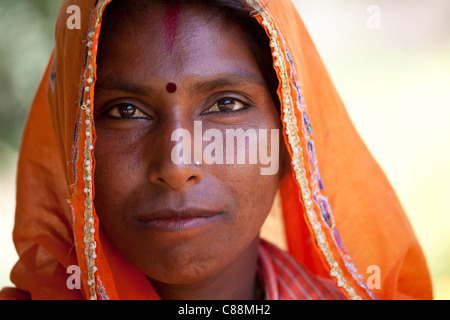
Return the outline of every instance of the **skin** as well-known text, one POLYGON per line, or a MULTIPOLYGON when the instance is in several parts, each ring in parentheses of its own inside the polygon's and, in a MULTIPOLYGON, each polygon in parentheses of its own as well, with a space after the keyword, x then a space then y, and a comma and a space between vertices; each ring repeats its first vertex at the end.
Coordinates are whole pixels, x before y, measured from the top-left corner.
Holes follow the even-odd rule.
POLYGON ((101 50, 95 96, 96 146, 95 203, 103 231, 125 258, 146 275, 162 299, 254 299, 259 231, 271 208, 279 183, 280 173, 270 176, 260 175, 260 164, 217 165, 174 164, 171 159, 171 151, 176 143, 171 141, 172 132, 180 127, 194 133, 194 121, 202 121, 204 130, 215 127, 225 135, 225 129, 281 129, 279 117, 262 75, 237 26, 226 26, 222 20, 211 17, 197 7, 182 7, 179 13, 174 45, 168 52, 164 29, 165 7, 154 4, 145 16, 147 23, 137 23, 130 19, 119 19, 112 29, 113 37, 108 38, 101 50), (216 212, 206 224, 174 231, 151 228, 137 219, 137 215, 153 216, 156 211, 191 210, 193 207, 216 212), (234 110, 230 111, 218 108, 217 101, 224 104, 223 98, 234 99, 234 110), (171 94, 165 89, 168 83, 176 83, 177 91, 171 94))

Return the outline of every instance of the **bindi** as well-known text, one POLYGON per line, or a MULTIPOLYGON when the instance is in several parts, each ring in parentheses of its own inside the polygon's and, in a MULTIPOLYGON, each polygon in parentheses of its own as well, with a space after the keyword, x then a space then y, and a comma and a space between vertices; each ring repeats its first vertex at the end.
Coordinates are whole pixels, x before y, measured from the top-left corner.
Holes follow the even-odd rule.
POLYGON ((171 5, 168 5, 165 10, 164 23, 165 45, 167 51, 172 52, 176 41, 177 35, 178 24, 180 9, 180 5, 175 4, 171 5))
POLYGON ((177 85, 176 84, 171 82, 172 83, 168 83, 166 87, 167 92, 170 93, 175 93, 177 89, 177 85))

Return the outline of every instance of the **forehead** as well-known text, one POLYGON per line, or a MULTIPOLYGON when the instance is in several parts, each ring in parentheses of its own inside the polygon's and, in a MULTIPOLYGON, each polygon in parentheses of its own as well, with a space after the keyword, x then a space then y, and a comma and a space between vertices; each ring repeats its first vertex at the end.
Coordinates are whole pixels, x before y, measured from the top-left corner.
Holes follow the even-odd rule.
POLYGON ((183 4, 165 4, 158 1, 113 1, 108 6, 104 14, 101 34, 100 45, 106 42, 108 46, 113 42, 131 43, 142 42, 146 40, 151 42, 153 46, 160 44, 161 39, 174 42, 180 38, 189 38, 195 42, 197 33, 200 37, 204 36, 204 32, 209 29, 210 33, 214 32, 217 36, 230 30, 235 28, 225 21, 225 14, 217 8, 205 4, 191 3, 184 2, 183 4))
POLYGON ((146 81, 150 74, 155 80, 159 77, 173 79, 182 75, 195 75, 214 72, 224 72, 223 68, 239 69, 247 72, 251 71, 259 73, 259 69, 252 53, 242 35, 243 31, 235 23, 227 24, 223 17, 212 14, 210 10, 198 5, 166 5, 155 3, 144 7, 143 11, 139 11, 135 8, 124 10, 117 8, 105 19, 106 31, 102 30, 99 55, 99 64, 100 74, 110 72, 123 73, 146 81))

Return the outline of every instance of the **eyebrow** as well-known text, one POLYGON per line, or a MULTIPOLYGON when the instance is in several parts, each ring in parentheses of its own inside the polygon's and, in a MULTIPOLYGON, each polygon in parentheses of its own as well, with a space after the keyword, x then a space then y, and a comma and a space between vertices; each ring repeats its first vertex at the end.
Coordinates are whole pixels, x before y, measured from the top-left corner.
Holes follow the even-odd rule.
POLYGON ((193 94, 206 93, 219 89, 227 87, 236 87, 248 85, 254 85, 265 86, 264 80, 254 75, 246 73, 234 73, 232 74, 225 74, 213 79, 198 82, 189 88, 189 93, 193 94))
POLYGON ((99 81, 95 85, 95 92, 98 93, 98 92, 111 90, 128 92, 138 94, 138 95, 145 94, 150 89, 142 85, 129 82, 113 77, 108 77, 99 81))
MULTIPOLYGON (((199 94, 206 93, 226 87, 236 87, 252 85, 265 86, 265 82, 262 78, 252 74, 244 72, 240 72, 238 73, 227 73, 221 74, 214 78, 197 82, 188 88, 190 94, 199 94)), ((106 78, 98 82, 95 87, 95 91, 98 92, 109 90, 114 90, 128 92, 140 95, 144 95, 150 92, 156 92, 156 89, 142 84, 125 81, 115 77, 106 77, 106 78)))

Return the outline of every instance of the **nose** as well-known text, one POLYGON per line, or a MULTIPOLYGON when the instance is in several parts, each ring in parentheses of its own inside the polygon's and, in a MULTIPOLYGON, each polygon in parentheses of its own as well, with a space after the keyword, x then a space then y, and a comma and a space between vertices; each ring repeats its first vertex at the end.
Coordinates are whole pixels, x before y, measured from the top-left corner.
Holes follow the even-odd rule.
POLYGON ((150 170, 149 179, 152 184, 157 185, 162 187, 166 187, 175 190, 180 190, 194 185, 201 181, 203 175, 201 169, 196 167, 194 164, 180 164, 182 165, 173 164, 169 157, 168 161, 165 163, 161 163, 158 168, 154 167, 154 168, 150 170))
MULTIPOLYGON (((197 163, 188 156, 183 158, 182 162, 179 158, 174 160, 174 153, 178 153, 181 142, 172 141, 172 130, 165 130, 166 132, 160 135, 157 142, 151 146, 148 174, 149 181, 154 185, 175 190, 179 190, 193 186, 202 180, 203 176, 202 166, 197 163)), ((186 137, 183 138, 183 151, 186 155, 191 154, 190 146, 191 146, 190 142, 185 144, 186 137)))

